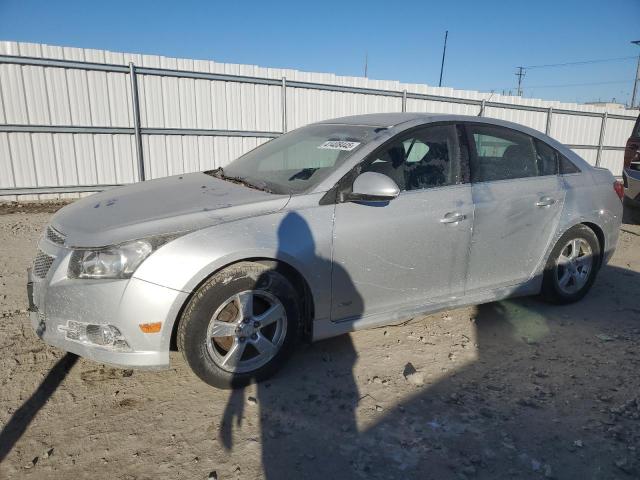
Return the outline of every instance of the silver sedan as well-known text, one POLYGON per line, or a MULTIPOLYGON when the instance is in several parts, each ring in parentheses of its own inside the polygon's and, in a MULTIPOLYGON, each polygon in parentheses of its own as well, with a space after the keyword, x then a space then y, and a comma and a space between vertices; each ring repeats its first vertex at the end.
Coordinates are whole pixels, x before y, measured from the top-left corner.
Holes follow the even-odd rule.
POLYGON ((557 304, 577 301, 586 294, 615 249, 622 212, 622 187, 607 170, 593 167, 562 144, 536 130, 504 121, 474 117, 409 113, 354 116, 312 124, 276 138, 222 168, 149 181, 100 193, 66 206, 53 217, 40 242, 28 284, 33 327, 45 342, 97 361, 133 367, 167 367, 170 349, 176 345, 196 375, 213 386, 228 387, 266 378, 280 367, 298 342, 317 340, 351 331, 402 321, 418 314, 521 295, 537 295, 557 304))

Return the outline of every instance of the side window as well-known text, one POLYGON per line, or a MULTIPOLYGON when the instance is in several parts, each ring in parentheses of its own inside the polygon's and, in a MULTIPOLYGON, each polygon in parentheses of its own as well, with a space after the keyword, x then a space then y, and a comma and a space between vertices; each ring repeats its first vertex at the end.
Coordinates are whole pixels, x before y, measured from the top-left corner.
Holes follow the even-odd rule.
POLYGON ((445 125, 428 127, 415 131, 394 141, 363 164, 361 172, 371 171, 387 175, 397 183, 401 191, 408 191, 456 184, 461 182, 460 169, 460 154, 457 139, 457 130, 455 125, 445 125))
POLYGON ((538 164, 538 171, 540 176, 549 175, 557 175, 558 171, 558 161, 559 155, 557 151, 545 143, 536 139, 535 141, 537 162, 538 164))
POLYGON ((467 125, 471 141, 475 144, 476 155, 471 160, 471 178, 473 182, 484 182, 537 176, 541 174, 536 154, 534 139, 528 135, 498 126, 484 125, 467 125))
POLYGON ((427 154, 429 150, 429 146, 419 139, 415 138, 404 140, 403 145, 407 153, 406 160, 407 163, 412 163, 419 162, 427 154))
POLYGON ((569 160, 565 157, 559 153, 559 171, 561 175, 566 174, 579 173, 580 169, 576 166, 569 160))

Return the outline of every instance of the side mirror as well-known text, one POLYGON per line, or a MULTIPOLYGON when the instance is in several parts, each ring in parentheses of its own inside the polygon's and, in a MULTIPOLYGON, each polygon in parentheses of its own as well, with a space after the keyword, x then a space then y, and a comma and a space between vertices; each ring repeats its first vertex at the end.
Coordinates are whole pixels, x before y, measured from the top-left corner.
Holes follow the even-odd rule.
POLYGON ((366 172, 359 175, 355 180, 353 184, 352 192, 344 194, 344 201, 367 202, 387 202, 397 197, 400 192, 398 185, 389 177, 383 174, 374 172, 366 172))

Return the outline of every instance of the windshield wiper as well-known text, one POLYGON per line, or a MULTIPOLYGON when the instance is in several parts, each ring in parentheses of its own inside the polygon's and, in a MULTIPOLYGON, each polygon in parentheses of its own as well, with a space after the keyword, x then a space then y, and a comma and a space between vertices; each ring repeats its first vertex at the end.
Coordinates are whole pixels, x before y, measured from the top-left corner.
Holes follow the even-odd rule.
POLYGON ((240 177, 236 177, 225 175, 222 166, 212 170, 204 171, 203 173, 212 177, 227 181, 254 189, 267 192, 268 193, 273 193, 266 186, 266 184, 262 185, 257 185, 250 182, 240 177))

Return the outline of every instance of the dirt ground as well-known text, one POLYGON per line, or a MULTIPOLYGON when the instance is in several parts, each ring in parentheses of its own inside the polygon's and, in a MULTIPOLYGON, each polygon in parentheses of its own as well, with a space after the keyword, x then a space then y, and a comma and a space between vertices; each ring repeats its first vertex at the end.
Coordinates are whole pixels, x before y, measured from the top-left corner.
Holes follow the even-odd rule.
POLYGON ((54 479, 79 478, 140 479, 348 479, 442 479, 501 478, 612 479, 640 478, 640 225, 627 213, 616 255, 610 265, 603 269, 591 293, 580 303, 564 307, 547 306, 534 298, 505 301, 417 318, 403 325, 360 332, 299 348, 286 368, 273 380, 235 392, 215 390, 193 377, 179 353, 172 353, 172 369, 158 372, 115 369, 78 358, 44 345, 31 330, 26 313, 25 270, 31 261, 38 237, 51 214, 47 208, 6 209, 0 220, 0 478, 54 479))

